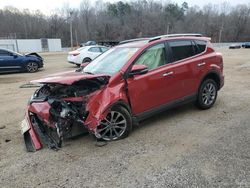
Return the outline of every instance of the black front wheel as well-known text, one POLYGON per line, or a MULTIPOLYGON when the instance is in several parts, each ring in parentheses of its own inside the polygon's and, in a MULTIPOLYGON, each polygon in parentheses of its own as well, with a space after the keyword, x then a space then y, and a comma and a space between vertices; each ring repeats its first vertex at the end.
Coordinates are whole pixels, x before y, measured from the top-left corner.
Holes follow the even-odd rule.
POLYGON ((89 58, 84 58, 82 61, 82 63, 87 63, 91 62, 91 59, 89 58))
POLYGON ((38 69, 39 68, 38 63, 34 62, 28 62, 26 65, 26 71, 30 73, 36 72, 38 69))
POLYGON ((132 128, 132 119, 130 113, 124 108, 120 106, 114 106, 107 115, 106 118, 104 118, 98 126, 95 134, 96 138, 102 140, 109 141, 121 139, 127 137, 132 128))
POLYGON ((195 105, 201 109, 207 109, 211 108, 214 104, 216 100, 217 96, 218 87, 216 82, 212 79, 207 79, 203 81, 199 89, 198 94, 197 100, 195 105))

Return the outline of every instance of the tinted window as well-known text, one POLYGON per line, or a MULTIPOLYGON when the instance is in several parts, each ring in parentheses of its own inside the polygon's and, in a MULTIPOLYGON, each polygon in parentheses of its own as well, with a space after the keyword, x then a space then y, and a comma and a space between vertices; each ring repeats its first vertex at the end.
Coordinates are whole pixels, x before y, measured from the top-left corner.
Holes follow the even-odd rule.
POLYGON ((95 52, 101 52, 99 47, 93 47, 88 50, 88 51, 95 52))
POLYGON ((183 41, 172 41, 168 42, 169 45, 172 51, 173 57, 173 61, 176 61, 184 59, 190 57, 194 55, 192 42, 187 40, 183 41))
POLYGON ((108 48, 102 47, 101 46, 101 51, 104 52, 108 50, 108 48))
POLYGON ((195 40, 195 42, 198 48, 198 52, 201 53, 205 51, 207 43, 206 41, 199 40, 195 40))
POLYGON ((149 70, 151 70, 158 67, 163 65, 167 63, 166 62, 165 45, 163 44, 158 44, 146 50, 139 58, 136 62, 135 64, 142 64, 147 66, 149 70))

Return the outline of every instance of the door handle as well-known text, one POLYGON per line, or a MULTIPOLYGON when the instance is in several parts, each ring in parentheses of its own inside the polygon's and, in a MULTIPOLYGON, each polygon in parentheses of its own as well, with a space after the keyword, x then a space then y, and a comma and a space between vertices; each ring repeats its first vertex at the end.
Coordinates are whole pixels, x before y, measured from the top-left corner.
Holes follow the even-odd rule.
POLYGON ((169 72, 167 72, 163 74, 163 77, 165 77, 173 74, 175 72, 171 71, 169 72))
POLYGON ((207 62, 203 62, 196 65, 199 67, 204 66, 206 63, 207 62))

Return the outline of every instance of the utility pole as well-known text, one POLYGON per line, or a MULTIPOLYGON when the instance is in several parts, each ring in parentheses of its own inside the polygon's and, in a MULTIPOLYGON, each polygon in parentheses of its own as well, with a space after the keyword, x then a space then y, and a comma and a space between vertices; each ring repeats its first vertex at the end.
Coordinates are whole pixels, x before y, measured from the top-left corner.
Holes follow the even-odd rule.
POLYGON ((78 48, 78 43, 77 30, 75 30, 75 35, 76 45, 78 48))
POLYGON ((73 19, 72 14, 73 16, 73 11, 70 11, 69 15, 70 13, 70 40, 71 46, 71 50, 73 50, 73 32, 72 23, 73 19))
POLYGON ((167 26, 167 34, 169 34, 170 23, 168 21, 167 26))
POLYGON ((221 43, 222 33, 223 29, 223 25, 222 25, 219 32, 219 43, 221 43))
POLYGON ((17 41, 17 36, 15 32, 14 35, 16 46, 16 51, 19 52, 18 42, 17 41))

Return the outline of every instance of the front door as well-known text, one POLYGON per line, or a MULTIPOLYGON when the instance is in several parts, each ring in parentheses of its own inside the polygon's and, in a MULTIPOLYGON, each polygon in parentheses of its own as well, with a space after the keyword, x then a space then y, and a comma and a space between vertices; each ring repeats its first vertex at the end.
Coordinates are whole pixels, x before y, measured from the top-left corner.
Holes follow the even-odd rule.
POLYGON ((133 113, 135 115, 139 114, 148 110, 151 110, 162 105, 167 103, 172 100, 176 99, 176 93, 179 89, 178 84, 175 83, 175 73, 171 64, 167 64, 167 59, 168 59, 164 43, 160 43, 149 48, 136 60, 135 64, 143 64, 147 66, 149 70, 149 72, 145 74, 141 75, 136 75, 127 79, 128 85, 128 92, 133 113))

